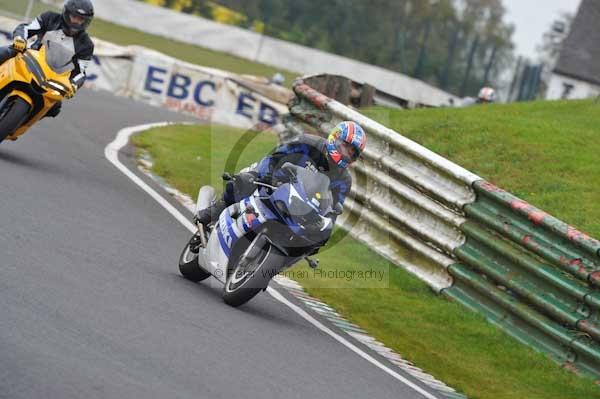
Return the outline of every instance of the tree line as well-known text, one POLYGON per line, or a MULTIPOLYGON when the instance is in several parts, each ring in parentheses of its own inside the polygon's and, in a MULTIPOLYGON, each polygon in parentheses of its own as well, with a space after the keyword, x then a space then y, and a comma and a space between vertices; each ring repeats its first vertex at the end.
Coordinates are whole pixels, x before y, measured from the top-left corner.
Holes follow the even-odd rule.
POLYGON ((473 95, 484 85, 501 86, 500 76, 513 61, 512 27, 504 19, 506 11, 501 0, 298 0, 145 0, 153 3, 248 28, 274 37, 348 57, 379 66, 420 79, 460 96, 473 95))

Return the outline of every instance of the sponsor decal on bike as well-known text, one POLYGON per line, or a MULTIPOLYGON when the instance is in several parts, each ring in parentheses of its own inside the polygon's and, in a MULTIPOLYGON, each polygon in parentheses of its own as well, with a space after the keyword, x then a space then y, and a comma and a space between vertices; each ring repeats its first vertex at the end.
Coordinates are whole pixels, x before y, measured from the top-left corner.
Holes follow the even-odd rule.
POLYGON ((232 220, 228 212, 224 211, 221 215, 219 219, 219 223, 218 236, 221 247, 227 256, 230 256, 231 252, 231 248, 233 243, 234 238, 230 226, 232 220))

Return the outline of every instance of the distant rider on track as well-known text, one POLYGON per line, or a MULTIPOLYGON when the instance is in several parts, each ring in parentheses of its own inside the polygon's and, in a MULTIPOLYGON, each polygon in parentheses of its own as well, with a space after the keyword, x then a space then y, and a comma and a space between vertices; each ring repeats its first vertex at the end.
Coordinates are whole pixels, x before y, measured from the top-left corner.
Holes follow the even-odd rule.
MULTIPOLYGON (((49 11, 42 14, 28 24, 18 25, 13 34, 13 44, 5 47, 0 47, 0 65, 20 52, 24 52, 28 46, 28 38, 37 37, 31 48, 38 50, 46 38, 71 50, 73 54, 72 60, 74 67, 71 76, 71 82, 73 86, 73 94, 82 86, 86 78, 86 70, 92 60, 94 49, 94 45, 86 31, 94 16, 94 9, 91 0, 66 0, 61 14, 49 11)), ((60 112, 62 103, 58 102, 45 116, 56 117, 60 112)))

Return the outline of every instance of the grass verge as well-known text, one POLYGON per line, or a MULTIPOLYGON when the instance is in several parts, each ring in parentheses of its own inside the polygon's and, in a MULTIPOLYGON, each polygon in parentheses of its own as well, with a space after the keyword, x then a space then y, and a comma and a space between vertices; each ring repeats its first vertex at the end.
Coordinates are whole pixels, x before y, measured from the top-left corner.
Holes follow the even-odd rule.
MULTIPOLYGON (((559 367, 544 356, 522 345, 489 324, 481 317, 436 295, 422 282, 405 271, 394 266, 365 246, 346 236, 338 244, 319 255, 322 271, 348 270, 373 271, 385 274, 385 288, 373 289, 364 288, 363 282, 356 280, 329 281, 320 285, 338 288, 321 288, 314 282, 323 279, 302 265, 296 266, 288 276, 294 278, 306 287, 308 292, 330 304, 351 321, 358 324, 379 340, 428 372, 473 398, 600 398, 600 391, 591 380, 581 378, 559 367)), ((259 159, 276 144, 275 138, 269 135, 243 132, 235 129, 216 126, 172 126, 165 128, 152 130, 134 137, 133 141, 138 148, 149 152, 155 161, 154 172, 166 178, 168 182, 181 191, 195 195, 200 185, 209 184, 220 185, 220 175, 224 169, 232 172, 259 159), (238 162, 228 161, 232 153, 238 162)), ((415 113, 403 111, 386 116, 398 126, 406 118, 411 128, 402 130, 427 141, 431 138, 414 133, 412 129, 430 125, 440 135, 449 117, 458 123, 451 115, 439 110, 426 110, 415 113)), ((467 118, 469 112, 479 115, 480 109, 464 110, 460 121, 473 120, 480 122, 477 117, 467 118)), ((496 136, 498 141, 503 141, 505 128, 495 132, 488 131, 488 137, 496 136)), ((522 115, 516 108, 510 108, 525 119, 530 110, 529 106, 524 106, 522 115)), ((498 155, 492 151, 486 156, 490 163, 498 155)), ((376 117, 385 118, 380 109, 371 111, 376 117)), ((454 131, 463 130, 453 124, 454 131)), ((529 158, 520 158, 523 163, 529 158)), ((453 135, 448 133, 450 142, 453 135)))
MULTIPOLYGON (((203 66, 215 68, 235 73, 271 77, 278 71, 286 77, 286 84, 289 88, 298 74, 293 72, 282 70, 224 53, 207 49, 202 47, 202 38, 199 38, 198 46, 187 44, 136 30, 108 22, 99 18, 95 18, 89 30, 92 36, 121 45, 137 45, 147 47, 184 61, 203 66)), ((27 2, 23 0, 0 0, 0 9, 16 14, 21 15, 25 13, 27 2)), ((38 15, 52 7, 36 1, 31 15, 38 15)))

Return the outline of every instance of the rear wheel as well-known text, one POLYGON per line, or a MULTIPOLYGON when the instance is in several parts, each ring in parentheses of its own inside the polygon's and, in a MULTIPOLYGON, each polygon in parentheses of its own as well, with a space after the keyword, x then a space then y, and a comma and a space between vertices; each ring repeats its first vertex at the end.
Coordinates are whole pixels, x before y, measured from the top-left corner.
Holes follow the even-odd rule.
POLYGON ((8 99, 0 111, 0 143, 8 136, 15 132, 20 125, 25 121, 27 116, 30 111, 30 105, 24 100, 18 97, 8 99))
POLYGON ((195 234, 187 244, 180 256, 179 263, 179 268, 182 275, 187 279, 192 281, 197 282, 207 279, 211 275, 199 267, 198 260, 198 253, 192 251, 192 247, 195 246, 195 242, 199 239, 195 234))

